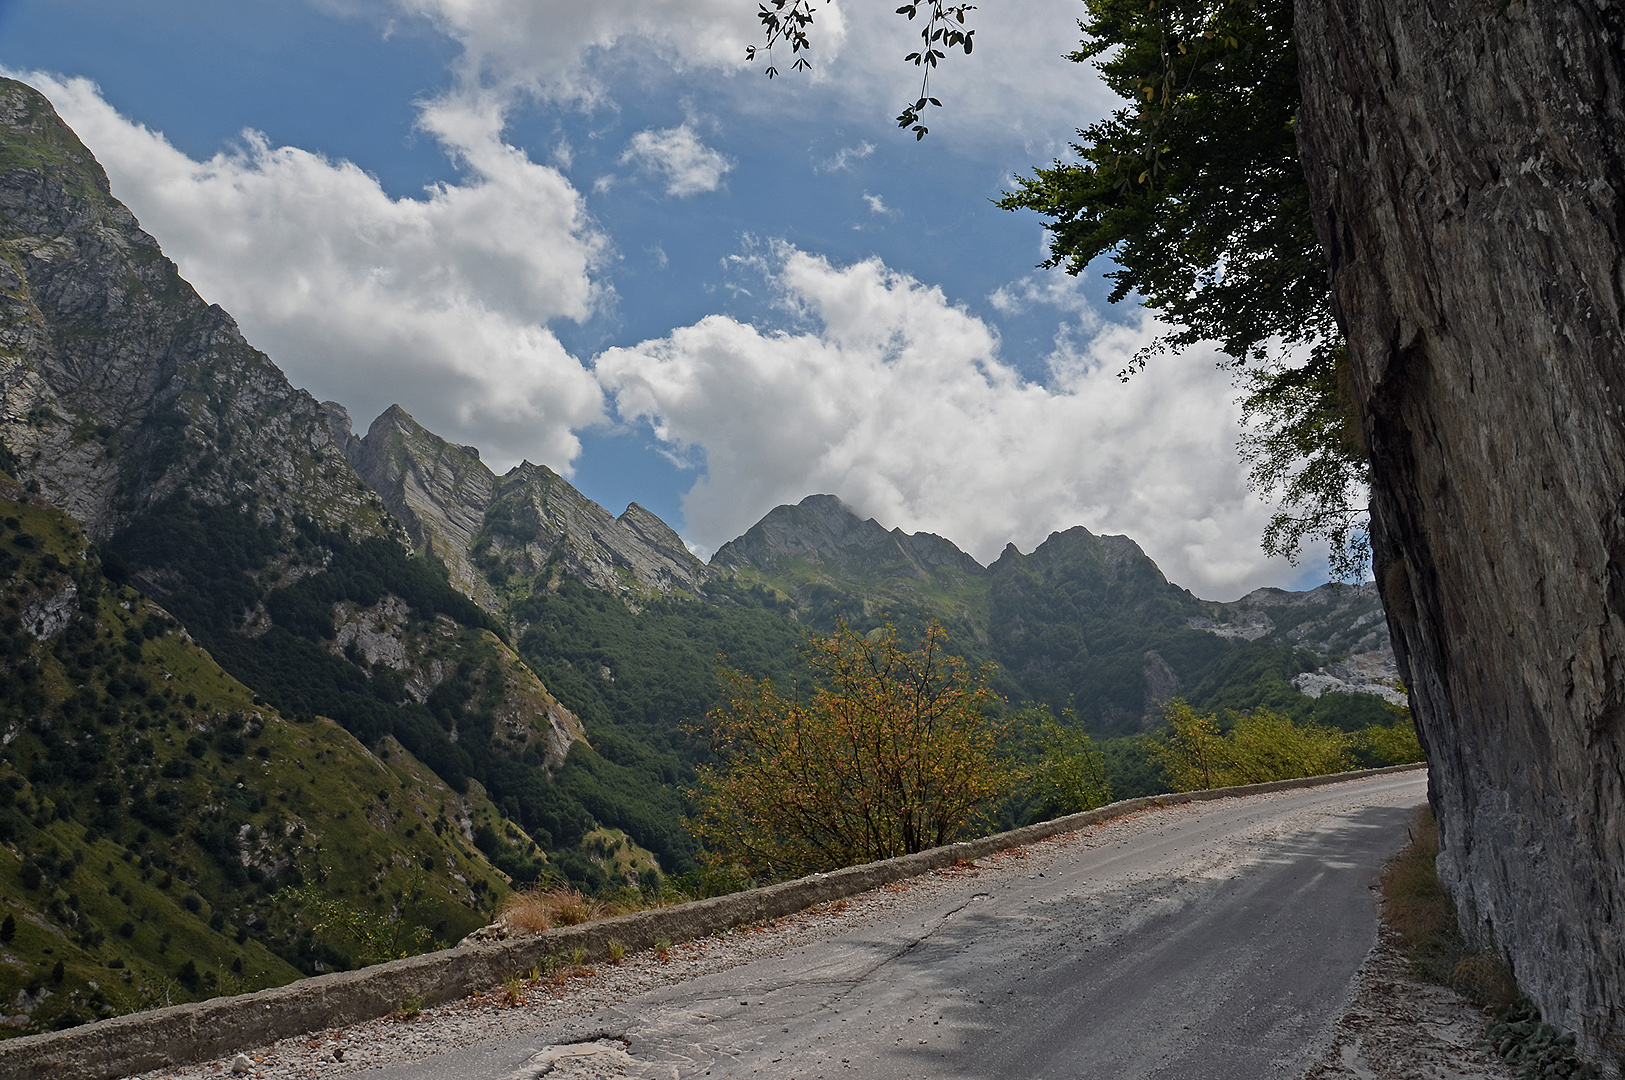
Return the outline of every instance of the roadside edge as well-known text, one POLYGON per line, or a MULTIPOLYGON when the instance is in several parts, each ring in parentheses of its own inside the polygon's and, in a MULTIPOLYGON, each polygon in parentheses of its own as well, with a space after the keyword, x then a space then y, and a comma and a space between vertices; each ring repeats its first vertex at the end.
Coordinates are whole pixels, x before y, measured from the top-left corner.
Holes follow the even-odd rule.
POLYGON ((1423 763, 1233 787, 1135 798, 1002 833, 733 894, 495 941, 481 941, 350 971, 317 976, 257 992, 129 1014, 65 1030, 0 1041, 0 1074, 19 1080, 105 1080, 219 1058, 240 1049, 327 1028, 363 1022, 392 1014, 409 1001, 427 1006, 454 1000, 499 984, 510 975, 540 966, 546 957, 581 953, 588 962, 608 958, 611 939, 630 952, 692 940, 737 926, 765 922, 901 880, 1150 809, 1323 785, 1427 768, 1423 763))

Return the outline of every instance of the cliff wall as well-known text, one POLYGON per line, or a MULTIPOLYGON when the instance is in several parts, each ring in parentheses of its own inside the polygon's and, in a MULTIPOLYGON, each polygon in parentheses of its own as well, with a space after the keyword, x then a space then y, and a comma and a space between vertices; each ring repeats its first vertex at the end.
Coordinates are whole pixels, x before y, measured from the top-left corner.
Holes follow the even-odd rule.
POLYGON ((1621 233, 1625 171, 1625 60, 1618 3, 1499 4, 1492 0, 1301 0, 1296 19, 1304 103, 1297 126, 1321 237, 1329 253, 1335 306, 1349 338, 1359 404, 1373 460, 1372 522, 1377 574, 1396 650, 1430 754, 1432 797, 1441 826, 1440 869, 1467 925, 1497 942, 1548 1021, 1580 1031, 1585 1048, 1615 1068, 1625 1053, 1625 268, 1621 233))

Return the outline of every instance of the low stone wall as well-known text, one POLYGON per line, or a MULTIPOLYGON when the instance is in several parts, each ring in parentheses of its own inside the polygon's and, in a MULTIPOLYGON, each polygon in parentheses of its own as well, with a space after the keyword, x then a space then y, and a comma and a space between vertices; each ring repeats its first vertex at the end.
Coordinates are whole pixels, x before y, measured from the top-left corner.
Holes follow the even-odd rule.
POLYGON ((633 952, 651 948, 661 939, 676 944, 737 926, 761 923, 894 882, 1152 808, 1327 784, 1426 767, 1410 765, 1214 790, 1137 798, 1000 834, 734 894, 498 941, 478 942, 351 971, 318 976, 258 992, 125 1015, 71 1029, 0 1041, 0 1075, 13 1080, 102 1080, 215 1059, 295 1035, 362 1022, 390 1014, 407 1002, 434 1005, 494 987, 510 976, 542 965, 546 958, 582 951, 589 962, 607 959, 611 939, 633 952))

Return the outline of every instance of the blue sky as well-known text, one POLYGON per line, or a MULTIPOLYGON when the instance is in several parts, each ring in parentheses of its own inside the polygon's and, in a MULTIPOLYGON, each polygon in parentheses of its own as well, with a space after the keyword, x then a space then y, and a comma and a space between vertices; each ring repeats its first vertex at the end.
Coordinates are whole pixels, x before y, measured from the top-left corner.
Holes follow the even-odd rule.
POLYGON ((1041 271, 1041 223, 991 205, 1014 174, 1066 153, 1069 136, 1113 104, 1087 67, 1063 59, 1077 41, 1075 0, 992 0, 975 13, 977 53, 949 64, 932 88, 947 103, 920 144, 890 122, 918 78, 902 61, 911 28, 886 2, 847 0, 820 9, 814 74, 767 80, 743 58, 754 32, 754 0, 150 0, 0 1, 0 65, 40 86, 108 169, 113 186, 205 297, 226 307, 299 386, 347 405, 360 429, 393 401, 448 438, 477 445, 499 471, 524 458, 549 464, 616 513, 634 499, 671 521, 703 554, 782 502, 829 490, 886 524, 940 532, 987 561, 1011 540, 1027 551, 1051 531, 1077 524, 1136 537, 1174 581, 1223 599, 1260 584, 1316 584, 1323 569, 1264 559, 1256 541, 1270 507, 1249 491, 1235 449, 1237 392, 1206 351, 1166 361, 1124 386, 1114 374, 1158 329, 1139 308, 1107 306, 1101 266, 1078 278, 1041 271))

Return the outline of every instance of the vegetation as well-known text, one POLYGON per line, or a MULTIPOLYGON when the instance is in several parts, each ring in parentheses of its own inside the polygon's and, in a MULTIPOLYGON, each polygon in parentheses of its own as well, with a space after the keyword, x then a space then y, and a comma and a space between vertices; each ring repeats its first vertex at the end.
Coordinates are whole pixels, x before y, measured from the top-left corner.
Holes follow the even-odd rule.
MULTIPOLYGON (((413 558, 397 541, 384 537, 355 540, 302 519, 267 524, 247 512, 176 498, 137 519, 114 539, 113 548, 130 566, 149 568, 176 585, 163 599, 220 663, 281 712, 297 717, 330 716, 369 746, 394 739, 459 794, 482 789, 514 827, 493 825, 474 837, 482 853, 514 881, 571 880, 593 889, 613 886, 603 868, 577 847, 600 822, 622 827, 652 847, 666 865, 693 866, 678 825, 677 770, 611 730, 595 740, 610 758, 578 743, 556 776, 549 776, 539 743, 516 748, 503 740, 496 721, 524 677, 490 617, 450 585, 442 565, 431 558, 413 558), (336 605, 367 609, 395 597, 410 610, 398 633, 422 664, 439 669, 440 679, 422 701, 409 693, 400 672, 336 648, 336 605), (264 610, 268 625, 246 626, 243 615, 264 610)), ((541 713, 546 701, 520 704, 541 713)))
POLYGON ((1417 977, 1451 988, 1476 1004, 1496 1011, 1484 1034, 1484 1043, 1513 1066, 1519 1079, 1560 1078, 1567 1080, 1597 1080, 1602 1073, 1576 1056, 1574 1035, 1561 1033, 1542 1021, 1539 1011, 1520 994, 1510 968, 1498 952, 1469 941, 1461 931, 1455 909, 1437 873, 1438 829, 1430 808, 1422 808, 1411 822, 1409 843, 1385 869, 1381 883, 1384 924, 1395 934, 1417 977))
POLYGON ((904 652, 890 627, 862 636, 844 627, 831 636, 811 638, 804 650, 817 683, 805 702, 779 694, 771 683, 725 668, 726 700, 711 713, 710 744, 719 764, 700 768, 692 827, 705 841, 709 858, 771 876, 791 876, 916 852, 952 841, 980 820, 1011 787, 1015 774, 997 750, 1002 726, 990 716, 993 700, 985 677, 945 651, 945 632, 932 624, 916 649, 904 652))
POLYGON ((403 928, 395 951, 455 940, 483 923, 508 887, 452 822, 466 816, 479 826, 498 821, 495 809, 478 795, 458 796, 388 737, 376 756, 330 720, 289 720, 212 662, 168 613, 123 584, 128 569, 109 552, 100 557, 66 515, 37 503, 0 499, 0 732, 0 902, 0 991, 17 1032, 46 1030, 145 1007, 275 985, 307 973, 353 966, 380 954, 333 922, 310 919, 312 912, 345 910, 360 926, 380 921, 403 928))
POLYGON ((1115 796, 1106 756, 1072 714, 1059 721, 1039 706, 1017 713, 1008 724, 1007 746, 1019 765, 1016 787, 998 811, 997 822, 1000 827, 1010 828, 1089 810, 1110 803, 1115 796))
POLYGON ((1175 699, 1164 708, 1168 729, 1151 751, 1165 779, 1174 791, 1190 791, 1336 773, 1357 768, 1357 748, 1377 758, 1371 765, 1404 764, 1422 760, 1422 752, 1407 715, 1399 724, 1374 727, 1352 734, 1319 724, 1299 724, 1288 717, 1262 708, 1238 716, 1222 731, 1218 715, 1199 713, 1183 700, 1175 699))

